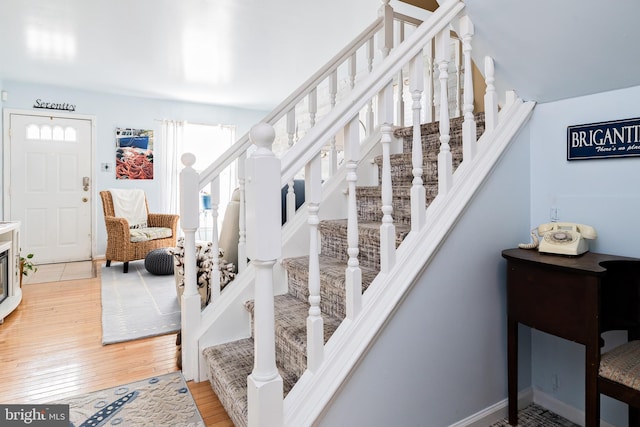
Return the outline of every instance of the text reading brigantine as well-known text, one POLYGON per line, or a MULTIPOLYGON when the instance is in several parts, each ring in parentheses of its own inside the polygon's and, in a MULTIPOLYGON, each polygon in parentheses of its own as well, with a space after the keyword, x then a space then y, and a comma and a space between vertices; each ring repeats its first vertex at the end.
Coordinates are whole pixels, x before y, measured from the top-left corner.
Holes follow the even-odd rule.
POLYGON ((630 119, 581 125, 569 126, 567 132, 567 159, 571 160, 601 158, 635 156, 640 156, 640 118, 630 119))

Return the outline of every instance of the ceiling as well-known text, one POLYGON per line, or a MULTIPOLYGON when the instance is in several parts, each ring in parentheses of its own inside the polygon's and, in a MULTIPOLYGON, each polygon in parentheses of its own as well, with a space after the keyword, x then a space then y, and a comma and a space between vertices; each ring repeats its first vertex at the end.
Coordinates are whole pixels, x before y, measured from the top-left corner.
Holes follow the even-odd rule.
MULTIPOLYGON (((381 0, 326 0, 313 2, 294 0, 0 0, 0 79, 50 84, 104 92, 269 110, 278 104, 375 19, 381 0)), ((640 0, 624 0, 597 4, 580 0, 465 0, 476 30, 474 57, 493 56, 495 60, 499 93, 514 87, 523 99, 545 102, 640 84, 640 56, 637 51, 640 41, 635 22, 640 14, 640 0)), ((427 8, 435 0, 406 0, 427 8)), ((408 5, 392 0, 392 6, 402 12, 408 5)))
POLYGON ((0 79, 44 83, 107 92, 226 105, 257 109, 269 109, 278 104, 373 21, 381 4, 381 0, 326 0, 320 1, 268 0, 0 0, 0 79))
POLYGON ((571 0, 465 0, 467 11, 475 26, 477 44, 474 48, 474 57, 479 58, 489 55, 494 57, 498 89, 517 89, 518 95, 524 99, 546 102, 640 85, 640 57, 638 51, 640 44, 640 34, 637 21, 640 14, 640 0, 597 1, 571 0))

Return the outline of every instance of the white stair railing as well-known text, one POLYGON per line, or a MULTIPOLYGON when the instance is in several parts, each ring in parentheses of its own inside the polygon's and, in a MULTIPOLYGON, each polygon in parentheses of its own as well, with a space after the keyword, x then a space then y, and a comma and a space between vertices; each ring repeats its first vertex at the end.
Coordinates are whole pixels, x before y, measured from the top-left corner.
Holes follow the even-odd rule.
MULTIPOLYGON (((340 55, 347 67, 349 86, 355 81, 354 87, 340 101, 336 102, 337 67, 327 67, 302 95, 292 96, 294 103, 307 98, 310 127, 301 136, 297 135, 295 104, 286 102, 263 123, 252 129, 252 139, 258 147, 246 163, 246 174, 239 162, 239 183, 241 190, 241 210, 246 206, 246 230, 241 222, 240 241, 246 236, 247 254, 255 266, 255 323, 256 359, 254 369, 249 379, 249 425, 282 426, 282 381, 275 367, 273 286, 273 266, 280 255, 280 224, 273 219, 280 219, 280 188, 290 184, 300 171, 304 170, 307 183, 307 223, 309 227, 309 315, 307 321, 307 349, 308 373, 321 371, 325 363, 323 324, 320 310, 319 259, 317 238, 321 196, 320 158, 327 145, 330 153, 336 151, 335 141, 342 138, 345 142, 348 240, 348 261, 345 269, 347 318, 356 321, 362 314, 362 279, 358 259, 358 223, 355 189, 360 151, 360 115, 364 112, 368 134, 379 128, 382 157, 381 201, 382 205, 382 222, 380 228, 380 271, 387 274, 394 268, 396 260, 396 233, 393 216, 393 192, 390 157, 394 140, 394 114, 397 110, 394 100, 394 81, 406 67, 412 99, 414 137, 412 151, 412 211, 417 219, 412 224, 412 233, 421 231, 426 223, 425 195, 422 180, 423 166, 422 139, 420 127, 422 104, 431 109, 431 100, 423 101, 424 83, 432 77, 432 64, 437 65, 437 78, 439 82, 438 109, 440 132, 440 151, 438 155, 438 197, 446 196, 455 181, 450 144, 448 79, 451 22, 459 19, 464 53, 463 105, 466 127, 474 126, 472 85, 468 85, 471 72, 470 57, 473 26, 467 18, 460 16, 465 4, 456 0, 450 0, 444 4, 402 44, 391 50, 393 43, 388 31, 379 31, 384 59, 358 83, 354 49, 340 55), (320 117, 317 111, 318 81, 328 80, 331 109, 320 117), (284 140, 288 148, 280 160, 271 149, 281 118, 285 123, 284 140), (376 114, 369 114, 373 104, 377 105, 376 114), (435 46, 435 62, 431 59, 432 46, 435 46)), ((222 168, 247 154, 247 144, 241 141, 229 150, 200 176, 200 181, 194 188, 213 182, 222 168)), ((486 58, 485 65, 487 86, 485 108, 492 121, 487 130, 495 129, 498 119, 492 59, 486 58)), ((388 0, 383 0, 379 22, 388 22, 392 19, 388 0)), ((477 137, 469 128, 464 134, 464 145, 473 145, 477 137)), ((364 37, 359 47, 366 46, 367 59, 373 42, 371 37, 364 37)), ((187 316, 182 331, 190 328, 191 317, 187 316)), ((190 251, 185 251, 185 263, 189 262, 190 251)), ((190 351, 185 351, 191 364, 193 355, 190 351)), ((473 153, 473 149, 466 149, 464 153, 473 153)), ((337 166, 333 165, 329 169, 335 172, 337 166)))
MULTIPOLYGON (((389 4, 389 0, 382 0, 383 5, 380 10, 379 17, 347 46, 310 78, 297 90, 264 118, 263 122, 272 126, 275 130, 274 150, 278 156, 296 144, 306 134, 312 131, 320 119, 334 109, 382 62, 383 52, 388 52, 393 45, 394 27, 417 27, 421 21, 401 14, 395 14, 389 4), (363 67, 358 67, 357 58, 364 58, 363 67), (301 113, 296 117, 296 110, 301 113)), ((196 191, 209 188, 212 193, 219 191, 219 175, 233 166, 237 171, 237 185, 240 195, 238 251, 238 272, 242 273, 247 268, 247 256, 246 205, 244 163, 251 145, 248 132, 199 175, 196 191)), ((334 134, 323 141, 326 146, 321 151, 328 151, 330 160, 328 170, 322 173, 331 176, 338 170, 340 148, 336 146, 337 136, 334 134)), ((295 176, 305 169, 301 166, 295 174, 291 174, 288 181, 282 184, 289 186, 286 199, 286 217, 289 221, 295 212, 295 195, 292 183, 295 176)), ((367 122, 366 132, 370 133, 373 126, 374 114, 372 109, 373 101, 369 101, 368 111, 363 113, 367 122)), ((195 266, 195 249, 193 253, 185 251, 185 266, 195 266)), ((194 372, 194 377, 187 375, 187 379, 199 379, 198 369, 189 367, 183 360, 183 367, 188 372, 194 372)), ((182 330, 197 328, 192 322, 187 320, 182 323, 182 330)), ((218 233, 213 229, 212 240, 214 247, 218 246, 218 233)), ((211 306, 216 305, 218 290, 213 290, 211 306)), ((185 206, 185 210, 197 209, 198 203, 192 206, 185 206)), ((181 184, 181 193, 187 193, 184 187, 192 184, 181 184)), ((187 214, 181 211, 182 216, 187 214)))

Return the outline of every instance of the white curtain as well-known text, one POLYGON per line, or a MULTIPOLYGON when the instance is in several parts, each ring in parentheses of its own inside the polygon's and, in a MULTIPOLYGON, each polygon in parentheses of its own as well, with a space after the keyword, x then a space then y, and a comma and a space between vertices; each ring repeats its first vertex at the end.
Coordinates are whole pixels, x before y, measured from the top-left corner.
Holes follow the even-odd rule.
POLYGON ((162 182, 162 200, 163 212, 170 213, 179 214, 179 173, 182 168, 180 161, 180 157, 183 152, 183 143, 184 123, 179 121, 163 120, 162 123, 161 138, 162 160, 160 165, 162 169, 160 175, 162 182))

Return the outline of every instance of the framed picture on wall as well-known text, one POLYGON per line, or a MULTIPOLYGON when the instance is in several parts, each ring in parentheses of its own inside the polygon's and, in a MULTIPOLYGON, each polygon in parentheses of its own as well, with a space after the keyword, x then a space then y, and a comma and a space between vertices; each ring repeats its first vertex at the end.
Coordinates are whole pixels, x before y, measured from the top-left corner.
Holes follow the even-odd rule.
POLYGON ((143 180, 153 179, 153 163, 154 159, 153 150, 153 130, 126 128, 116 128, 116 179, 143 180))

